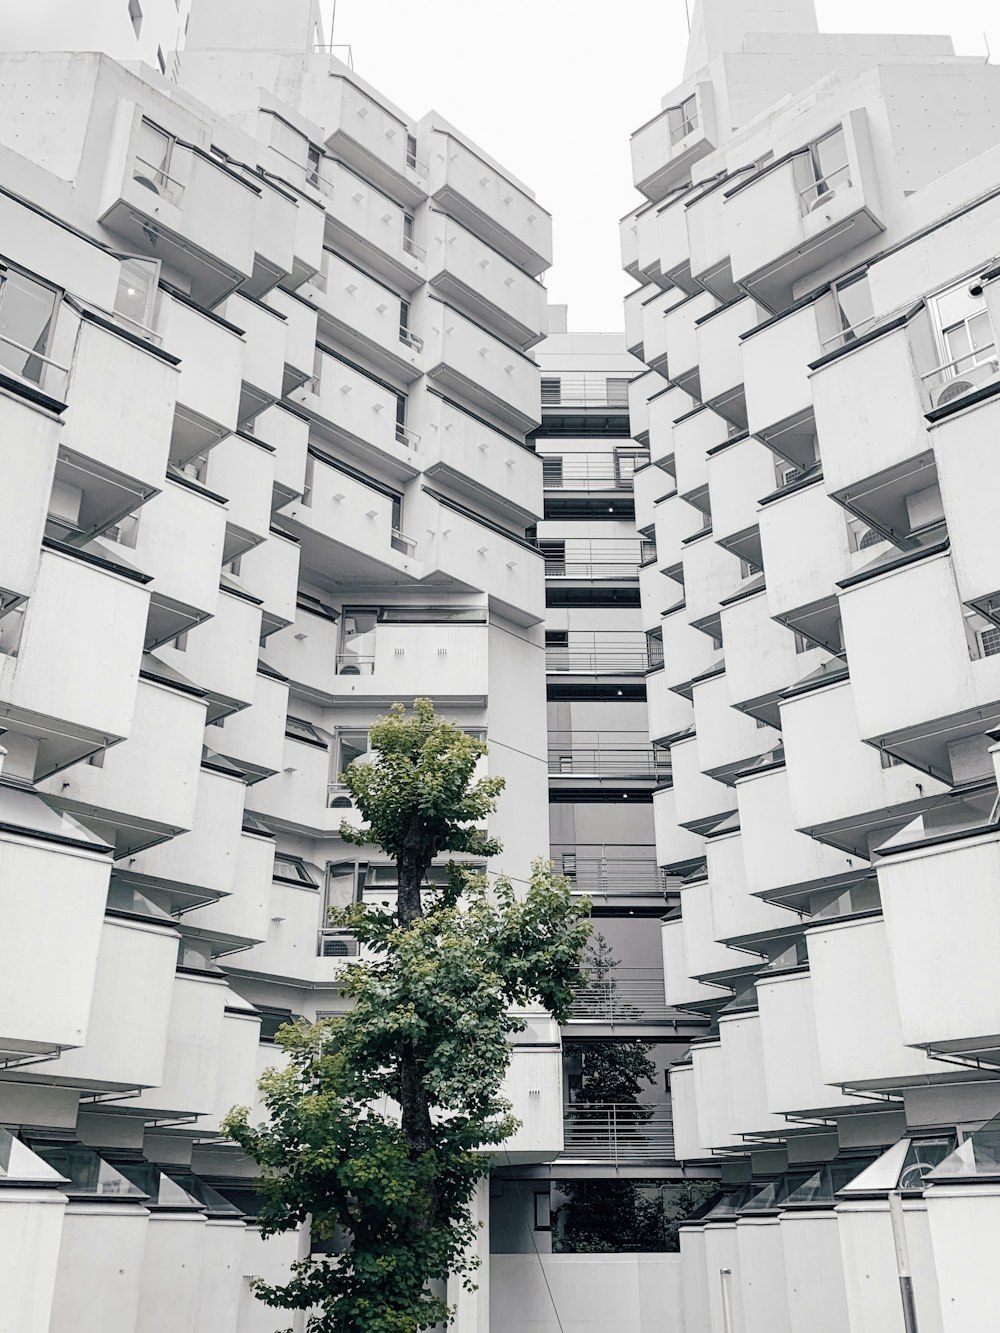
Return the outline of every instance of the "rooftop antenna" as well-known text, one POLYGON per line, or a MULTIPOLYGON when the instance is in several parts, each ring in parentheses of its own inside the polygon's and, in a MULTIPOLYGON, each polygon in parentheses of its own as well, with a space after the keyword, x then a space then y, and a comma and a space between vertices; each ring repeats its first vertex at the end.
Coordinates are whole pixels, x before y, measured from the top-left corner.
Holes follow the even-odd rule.
POLYGON ((685 12, 688 33, 690 36, 691 30, 691 25, 689 5, 689 0, 684 0, 685 12))

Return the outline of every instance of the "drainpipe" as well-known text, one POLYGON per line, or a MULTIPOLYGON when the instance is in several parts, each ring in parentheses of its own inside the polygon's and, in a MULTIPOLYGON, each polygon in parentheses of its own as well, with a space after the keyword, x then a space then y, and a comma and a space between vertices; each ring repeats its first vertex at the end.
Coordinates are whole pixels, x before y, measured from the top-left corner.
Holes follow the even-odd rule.
POLYGON ((722 1304, 723 1326, 723 1333, 735 1333, 731 1296, 730 1282, 732 1275, 732 1270, 728 1268, 719 1269, 720 1277, 722 1304))
POLYGON ((890 1193, 888 1198, 903 1314, 904 1333, 918 1333, 918 1328, 913 1287, 905 1228, 905 1221, 902 1202, 902 1195, 897 1191, 890 1193))

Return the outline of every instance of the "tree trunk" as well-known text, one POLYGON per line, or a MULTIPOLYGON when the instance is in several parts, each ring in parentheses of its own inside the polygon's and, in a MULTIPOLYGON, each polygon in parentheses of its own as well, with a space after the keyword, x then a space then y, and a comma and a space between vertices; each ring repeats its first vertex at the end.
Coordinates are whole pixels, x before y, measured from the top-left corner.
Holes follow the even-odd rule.
MULTIPOLYGON (((424 1061, 418 1043, 413 1039, 400 1051, 400 1090, 401 1126, 411 1159, 416 1160, 433 1149, 433 1134, 429 1105, 424 1082, 424 1061)), ((400 927, 407 929, 422 916, 421 885, 427 869, 416 854, 405 852, 397 859, 397 914, 400 927)), ((438 1205, 437 1190, 432 1178, 426 1190, 426 1212, 422 1232, 430 1230, 436 1220, 438 1205)))

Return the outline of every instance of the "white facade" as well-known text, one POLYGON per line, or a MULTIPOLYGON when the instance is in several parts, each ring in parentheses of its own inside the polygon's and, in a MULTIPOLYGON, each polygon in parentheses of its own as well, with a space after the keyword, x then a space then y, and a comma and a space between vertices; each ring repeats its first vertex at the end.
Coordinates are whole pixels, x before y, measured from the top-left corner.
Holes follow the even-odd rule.
MULTIPOLYGON (((256 1079, 280 1057, 272 1038, 281 1022, 338 1010, 338 975, 355 942, 326 926, 328 907, 393 893, 392 868, 345 845, 337 830, 352 810, 339 777, 389 704, 423 695, 490 745, 483 769, 509 781, 490 829, 506 846, 491 868, 524 883, 532 859, 548 850, 543 558, 525 531, 542 517, 542 464, 525 439, 540 418, 539 370, 530 349, 543 335, 551 223, 529 189, 433 112, 417 123, 323 50, 314 6, 202 1, 122 4, 41 5, 4 26, 0 74, 0 482, 5 514, 0 554, 0 899, 0 1126, 0 1204, 4 1204, 3 1329, 13 1333, 269 1333, 279 1317, 252 1298, 249 1275, 281 1281, 309 1235, 259 1239, 252 1166, 222 1139, 221 1120, 234 1105, 257 1105, 256 1079)), ((513 1052, 507 1090, 522 1121, 508 1158, 529 1165, 555 1157, 564 1142, 560 1034, 547 1015, 535 1015, 513 1052)), ((462 1308, 469 1329, 488 1305, 488 1290, 462 1308)))
POLYGON ((689 1165, 718 1163, 733 1193, 682 1233, 683 1294, 687 1333, 904 1330, 888 1195, 901 1189, 920 1329, 964 1333, 990 1323, 983 1254, 1000 1243, 994 1184, 973 1139, 935 1175, 934 1168, 1000 1110, 1000 1004, 996 982, 996 773, 1000 580, 990 501, 998 466, 989 445, 998 392, 996 232, 1000 71, 954 55, 946 38, 819 35, 810 0, 763 6, 704 0, 695 8, 686 79, 632 138, 634 181, 645 200, 621 221, 623 265, 640 285, 626 300, 627 343, 655 378, 647 415, 654 482, 646 483, 660 574, 641 583, 644 625, 663 628, 665 692, 649 692, 651 724, 671 751, 673 790, 655 806, 659 864, 682 875, 679 909, 663 922, 667 999, 713 1024, 671 1078, 679 1158, 689 1165))

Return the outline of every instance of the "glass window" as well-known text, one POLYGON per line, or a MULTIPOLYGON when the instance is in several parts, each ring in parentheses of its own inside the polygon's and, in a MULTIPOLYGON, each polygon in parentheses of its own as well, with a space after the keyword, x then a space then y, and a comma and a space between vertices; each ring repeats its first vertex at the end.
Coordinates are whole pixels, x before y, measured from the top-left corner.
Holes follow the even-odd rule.
POLYGON ((338 736, 338 772, 344 773, 353 761, 367 754, 369 749, 369 735, 367 730, 352 730, 340 732, 338 736))
POLYGON ((383 607, 377 612, 379 622, 384 623, 434 624, 441 623, 468 623, 483 624, 487 623, 487 611, 485 607, 454 606, 409 606, 401 605, 383 607))
POLYGON ((153 313, 153 307, 158 285, 160 268, 159 262, 136 256, 122 257, 113 311, 126 323, 145 333, 150 329, 153 313))
POLYGON ((272 877, 275 881, 312 887, 318 887, 318 883, 311 874, 300 857, 296 857, 285 854, 275 853, 272 877))
POLYGON ((697 95, 691 95, 678 106, 668 109, 668 122, 671 143, 675 144, 695 130, 698 125, 697 95))
POLYGON ((376 627, 378 619, 378 611, 374 608, 344 608, 342 619, 341 651, 338 659, 337 668, 339 674, 371 674, 374 668, 376 627))
POLYGON ((842 284, 835 284, 833 291, 842 332, 841 342, 848 342, 858 337, 870 328, 874 320, 874 313, 869 281, 867 274, 863 274, 842 284))
POLYGON ((14 269, 0 269, 0 367, 36 384, 41 384, 57 305, 57 292, 14 269))
POLYGON ((327 743, 313 725, 306 720, 289 715, 286 719, 285 730, 286 736, 325 748, 327 743))
POLYGON ((411 135, 406 135, 406 161, 408 166, 415 169, 417 164, 417 141, 415 137, 411 135))
POLYGON ((322 149, 310 142, 307 151, 307 182, 318 186, 320 178, 320 168, 323 157, 322 149))
POLYGON ((952 289, 938 296, 933 303, 941 345, 941 358, 944 368, 956 376, 989 359, 994 350, 994 341, 990 320, 983 296, 974 297, 970 294, 967 283, 963 282, 952 289))

